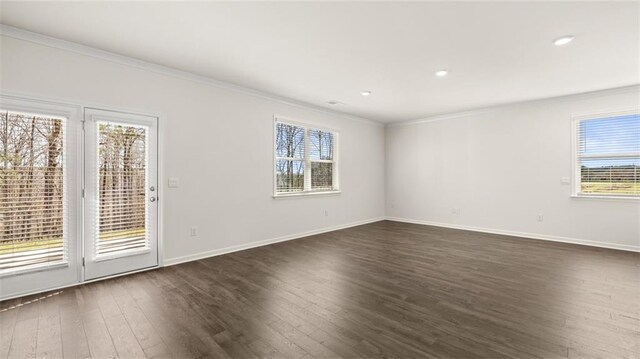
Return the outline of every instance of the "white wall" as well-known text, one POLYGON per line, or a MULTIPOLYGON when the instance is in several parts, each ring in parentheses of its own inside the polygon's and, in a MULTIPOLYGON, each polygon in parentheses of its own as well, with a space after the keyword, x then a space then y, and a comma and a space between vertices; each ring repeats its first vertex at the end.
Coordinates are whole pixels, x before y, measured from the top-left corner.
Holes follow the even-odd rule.
POLYGON ((174 262, 213 253, 222 249, 384 217, 384 129, 381 125, 305 108, 208 85, 18 39, 2 36, 0 52, 0 91, 133 109, 162 114, 160 127, 164 127, 164 173, 163 194, 164 252, 165 262, 174 262), (340 161, 341 194, 322 197, 273 199, 273 114, 338 129, 340 133, 340 161), (180 177, 180 188, 166 188, 167 177, 180 177), (189 237, 190 226, 198 226, 199 237, 189 237))
POLYGON ((442 120, 384 128, 378 125, 199 83, 2 35, 0 47, 0 91, 161 113, 164 132, 164 256, 166 262, 186 260, 233 247, 376 219, 386 215, 390 218, 602 245, 630 249, 640 249, 640 203, 636 201, 577 199, 570 197, 571 187, 560 184, 560 178, 571 176, 571 114, 597 113, 639 106, 639 91, 613 91, 505 106, 463 115, 451 115, 442 120), (340 129, 340 170, 342 195, 287 199, 272 199, 272 118, 276 114, 340 129), (180 177, 181 188, 167 189, 167 177, 180 177), (239 148, 229 133, 242 133, 244 142, 239 148), (199 237, 188 237, 191 225, 199 228, 199 237), (537 222, 537 214, 544 214, 544 222, 537 222), (450 213, 453 208, 460 208, 460 215, 450 213))
POLYGON ((565 240, 626 249, 640 249, 640 200, 571 199, 571 186, 561 184, 561 177, 570 177, 572 173, 571 116, 628 109, 640 107, 640 88, 630 88, 505 106, 465 114, 445 116, 418 123, 388 127, 386 131, 386 212, 388 217, 415 222, 519 234, 546 239, 565 240), (538 213, 544 216, 543 222, 537 222, 538 213), (452 209, 460 209, 460 215, 452 214, 452 209))

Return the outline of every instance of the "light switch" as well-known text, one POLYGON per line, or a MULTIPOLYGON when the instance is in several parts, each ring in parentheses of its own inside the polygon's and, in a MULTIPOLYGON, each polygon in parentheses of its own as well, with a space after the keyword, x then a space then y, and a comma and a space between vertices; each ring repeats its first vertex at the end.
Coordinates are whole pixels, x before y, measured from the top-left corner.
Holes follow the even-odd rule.
POLYGON ((562 177, 561 180, 561 184, 566 185, 570 185, 571 181, 569 177, 562 177))
POLYGON ((168 187, 171 188, 178 188, 179 186, 179 179, 173 177, 168 179, 168 187))

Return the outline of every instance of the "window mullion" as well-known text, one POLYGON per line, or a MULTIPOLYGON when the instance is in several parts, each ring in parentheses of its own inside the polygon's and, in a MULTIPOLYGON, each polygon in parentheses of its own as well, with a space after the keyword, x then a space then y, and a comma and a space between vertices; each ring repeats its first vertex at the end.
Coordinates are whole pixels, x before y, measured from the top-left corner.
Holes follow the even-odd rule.
POLYGON ((303 137, 304 145, 304 163, 305 161, 304 170, 304 191, 311 191, 311 162, 309 152, 310 145, 309 147, 308 133, 309 129, 304 127, 304 139, 303 137))

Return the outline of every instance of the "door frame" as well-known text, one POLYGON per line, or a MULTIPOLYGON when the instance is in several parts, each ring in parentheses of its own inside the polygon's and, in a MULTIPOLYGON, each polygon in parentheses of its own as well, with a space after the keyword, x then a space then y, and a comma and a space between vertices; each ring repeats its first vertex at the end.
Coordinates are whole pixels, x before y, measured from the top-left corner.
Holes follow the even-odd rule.
POLYGON ((158 235, 160 193, 158 181, 158 117, 85 107, 83 122, 84 156, 83 192, 84 196, 83 201, 84 229, 82 238, 83 262, 83 277, 90 280, 147 268, 157 268, 159 264, 158 235), (148 224, 150 248, 133 252, 107 255, 101 258, 90 252, 96 251, 97 238, 93 232, 99 228, 99 223, 91 223, 91 219, 86 215, 98 215, 97 209, 90 207, 92 203, 97 206, 99 202, 99 188, 98 184, 99 175, 90 169, 97 169, 99 165, 98 145, 97 140, 99 131, 98 126, 99 122, 108 122, 126 125, 147 127, 147 173, 147 182, 145 186, 145 217, 148 224), (157 199, 152 203, 147 203, 148 197, 154 197, 157 199), (152 194, 147 185, 155 187, 152 194), (86 181, 96 180, 92 185, 86 181), (154 263, 149 263, 152 258, 154 263), (141 266, 141 262, 146 263, 141 266))
MULTIPOLYGON (((40 287, 10 294, 5 297, 0 297, 1 301, 43 292, 71 287, 84 284, 164 267, 164 204, 165 200, 164 191, 165 178, 164 171, 164 142, 166 129, 164 125, 166 116, 162 113, 129 107, 122 107, 88 101, 71 100, 62 98, 39 96, 18 92, 2 90, 0 94, 0 102, 21 102, 26 104, 25 109, 31 104, 33 108, 47 108, 72 110, 80 121, 84 120, 85 109, 98 109, 106 111, 119 112, 152 117, 157 117, 157 172, 158 184, 157 188, 158 204, 157 242, 158 250, 158 262, 157 266, 111 275, 90 280, 85 280, 84 269, 81 264, 84 251, 83 245, 84 237, 84 203, 81 191, 85 188, 84 159, 84 148, 85 144, 83 132, 80 127, 78 132, 80 136, 77 151, 79 151, 78 172, 77 204, 78 212, 77 227, 78 235, 76 239, 78 243, 75 258, 77 262, 77 281, 65 285, 40 287)), ((74 255, 69 252, 69 256, 74 255)))

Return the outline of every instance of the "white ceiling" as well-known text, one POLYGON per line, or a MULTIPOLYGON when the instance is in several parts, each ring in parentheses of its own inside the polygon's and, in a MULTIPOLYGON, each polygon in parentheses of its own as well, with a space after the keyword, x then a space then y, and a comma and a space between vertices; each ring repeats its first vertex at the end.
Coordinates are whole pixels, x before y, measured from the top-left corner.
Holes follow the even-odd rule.
POLYGON ((243 86, 383 122, 393 122, 494 105, 630 85, 640 83, 640 2, 424 2, 420 3, 366 2, 267 3, 225 2, 22 2, 1 1, 0 21, 5 24, 243 86), (575 41, 564 47, 552 46, 553 39, 567 34, 575 35, 575 41), (445 78, 434 77, 434 71, 449 68, 451 73, 445 78), (369 98, 359 95, 364 90, 373 91, 369 98), (326 103, 332 99, 344 104, 332 106, 326 103))

